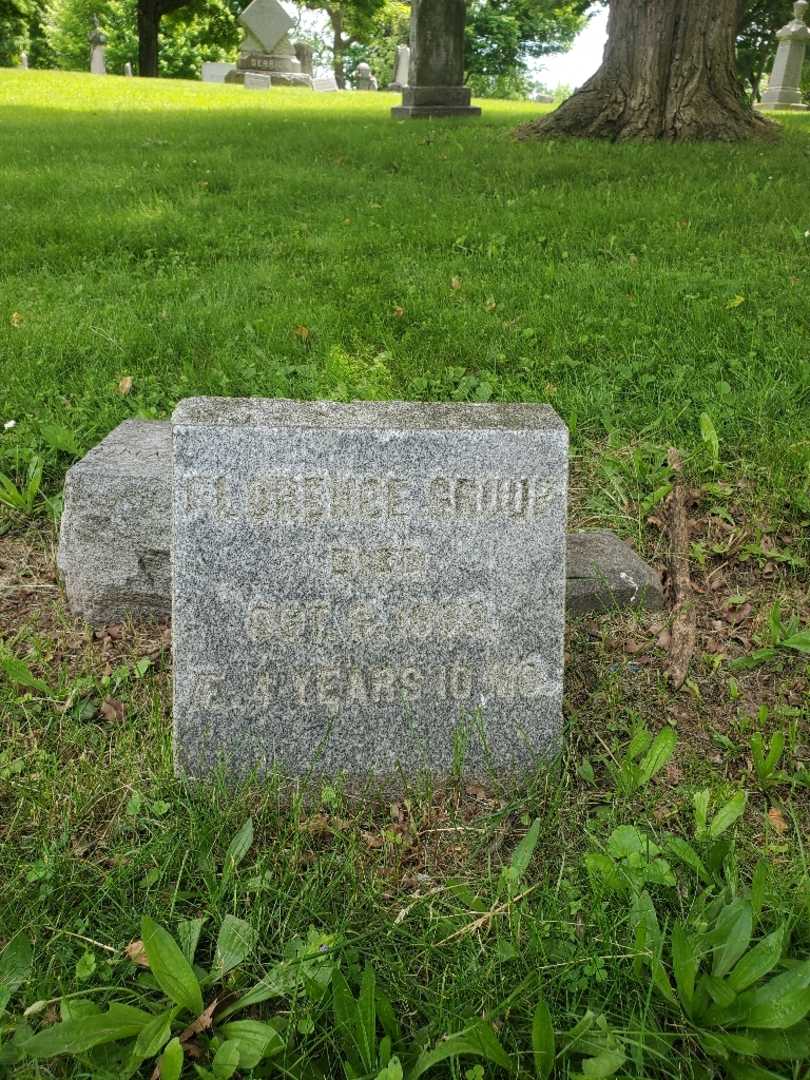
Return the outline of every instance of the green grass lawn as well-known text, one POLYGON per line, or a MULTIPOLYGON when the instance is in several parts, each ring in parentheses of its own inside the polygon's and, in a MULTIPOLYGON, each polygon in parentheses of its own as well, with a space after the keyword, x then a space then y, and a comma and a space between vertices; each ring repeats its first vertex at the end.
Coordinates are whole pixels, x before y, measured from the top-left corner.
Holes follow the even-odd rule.
MULTIPOLYGON (((390 94, 327 94, 0 70, 0 471, 18 485, 33 462, 45 466, 44 491, 16 510, 0 506, 0 1073, 17 1079, 150 1077, 154 1062, 104 1048, 35 1059, 22 1044, 63 1017, 85 1025, 110 1001, 159 1013, 169 1006, 157 951, 147 972, 124 954, 146 915, 180 936, 198 976, 174 958, 168 966, 221 1003, 214 1027, 187 1039, 184 1076, 230 1077, 227 1048, 214 1066, 225 1008, 267 973, 273 994, 238 1015, 278 1028, 279 1051, 232 1075, 390 1080, 419 1075, 437 1049, 430 1077, 548 1076, 544 999, 556 1034, 556 1076, 807 1080, 810 1055, 810 782, 807 652, 784 644, 810 624, 807 582, 810 208, 806 197, 810 118, 786 116, 783 139, 772 146, 629 146, 514 143, 510 133, 538 107, 487 101, 480 122, 393 123, 390 94), (572 624, 567 640, 566 751, 560 765, 515 787, 417 780, 396 802, 330 785, 191 786, 173 778, 170 733, 171 663, 167 629, 126 626, 93 632, 67 613, 53 568, 54 521, 65 467, 127 416, 167 417, 178 399, 192 394, 550 401, 573 430, 573 522, 615 527, 661 564, 667 445, 686 455, 699 640, 686 686, 676 694, 665 681, 667 617, 614 613, 572 624), (216 981, 217 937, 225 919, 241 940, 235 969, 216 981), (228 848, 249 817, 253 835, 228 848)), ((193 1002, 166 1021, 176 1036, 192 1021, 193 1002)))

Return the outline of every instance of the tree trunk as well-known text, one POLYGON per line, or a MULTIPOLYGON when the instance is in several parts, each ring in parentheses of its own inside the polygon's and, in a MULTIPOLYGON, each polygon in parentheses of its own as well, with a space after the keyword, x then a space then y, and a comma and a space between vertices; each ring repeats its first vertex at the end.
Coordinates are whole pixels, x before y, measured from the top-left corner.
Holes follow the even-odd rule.
POLYGON ((518 129, 518 137, 550 137, 562 135, 647 140, 734 140, 771 133, 775 126, 753 112, 744 100, 735 69, 735 44, 739 0, 610 0, 608 38, 600 70, 554 112, 518 129))
POLYGON ((345 70, 343 60, 343 52, 344 46, 342 29, 343 25, 343 16, 341 11, 327 8, 333 31, 333 68, 336 83, 340 89, 345 89, 345 70))
POLYGON ((139 43, 138 58, 138 74, 143 77, 158 77, 158 36, 162 11, 157 0, 138 0, 137 17, 137 26, 139 43))

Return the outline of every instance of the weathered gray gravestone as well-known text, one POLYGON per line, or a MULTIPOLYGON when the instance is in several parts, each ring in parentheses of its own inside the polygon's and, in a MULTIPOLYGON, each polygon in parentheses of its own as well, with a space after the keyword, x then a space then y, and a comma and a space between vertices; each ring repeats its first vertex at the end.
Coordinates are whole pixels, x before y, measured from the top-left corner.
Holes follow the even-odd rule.
POLYGON ((793 6, 794 18, 777 32, 778 46, 773 68, 769 81, 768 88, 762 96, 761 108, 784 110, 803 110, 808 107, 804 103, 800 84, 807 43, 810 39, 810 30, 804 21, 808 5, 807 0, 798 0, 793 6))
POLYGON ((107 37, 100 28, 97 16, 93 15, 93 29, 88 38, 91 47, 90 70, 92 74, 97 74, 102 75, 106 74, 106 51, 107 37))
POLYGON ((252 72, 245 72, 243 84, 246 89, 257 90, 269 90, 271 86, 271 76, 252 72))
POLYGON ((370 66, 365 62, 361 62, 357 66, 353 80, 353 86, 355 90, 368 91, 376 91, 378 88, 378 82, 376 78, 372 73, 370 66))
POLYGON ((311 76, 304 73, 289 38, 289 31, 295 22, 277 0, 252 0, 237 18, 244 32, 236 68, 225 75, 225 83, 244 83, 246 73, 269 75, 273 85, 312 87, 311 76))
MULTIPOLYGON (((172 438, 170 422, 126 420, 113 430, 103 441, 69 469, 66 480, 58 559, 71 612, 100 627, 128 619, 139 621, 170 615, 171 603, 172 438)), ((579 615, 628 607, 657 610, 665 606, 660 575, 614 534, 604 530, 568 533, 566 556, 566 607, 569 614, 579 615)))
POLYGON ((313 90, 320 92, 337 92, 339 89, 337 82, 333 76, 329 76, 327 77, 313 78, 313 90))
POLYGON ((174 413, 173 621, 175 762, 179 772, 204 777, 220 763, 234 775, 278 767, 281 772, 389 776, 398 770, 446 773, 459 753, 469 775, 489 766, 515 772, 556 751, 560 742, 564 627, 567 430, 550 406, 389 403, 336 404, 250 399, 188 399, 174 413))
POLYGON ((409 85, 403 90, 402 105, 392 108, 392 116, 399 119, 453 116, 480 116, 481 109, 470 105, 471 91, 464 84, 464 48, 465 0, 412 0, 409 85))
POLYGON ((393 81, 388 85, 387 89, 393 91, 401 91, 409 85, 410 49, 408 45, 398 45, 393 81))

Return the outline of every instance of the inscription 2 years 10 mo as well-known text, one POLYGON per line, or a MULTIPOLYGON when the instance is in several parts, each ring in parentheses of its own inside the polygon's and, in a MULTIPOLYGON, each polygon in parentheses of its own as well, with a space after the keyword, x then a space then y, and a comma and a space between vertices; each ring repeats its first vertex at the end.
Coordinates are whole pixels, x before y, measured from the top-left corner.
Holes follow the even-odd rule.
POLYGON ((213 519, 228 520, 243 518, 254 522, 283 523, 308 522, 381 522, 411 519, 531 522, 544 513, 551 495, 548 485, 542 478, 533 476, 432 476, 422 480, 394 476, 366 475, 264 473, 237 487, 227 476, 192 476, 185 479, 185 510, 208 513, 213 519))

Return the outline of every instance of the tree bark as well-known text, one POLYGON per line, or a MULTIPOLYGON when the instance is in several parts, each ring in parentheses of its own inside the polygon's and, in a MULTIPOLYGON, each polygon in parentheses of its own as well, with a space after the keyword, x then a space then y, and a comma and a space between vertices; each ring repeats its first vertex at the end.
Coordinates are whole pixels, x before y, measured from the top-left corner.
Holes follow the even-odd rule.
POLYGON ((158 36, 162 11, 157 0, 138 0, 137 17, 137 26, 139 43, 138 56, 138 75, 144 77, 158 77, 158 36))
POLYGON ((345 89, 345 70, 343 60, 343 52, 345 45, 343 38, 343 15, 340 10, 327 8, 333 32, 333 68, 336 83, 340 89, 345 89))
POLYGON ((772 133, 774 126, 756 113, 745 102, 735 68, 735 42, 740 0, 610 0, 608 38, 600 70, 554 112, 518 129, 518 137, 552 137, 561 135, 628 140, 735 140, 772 133))

